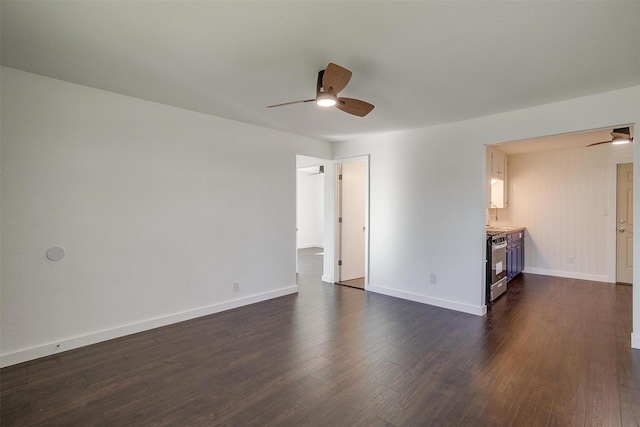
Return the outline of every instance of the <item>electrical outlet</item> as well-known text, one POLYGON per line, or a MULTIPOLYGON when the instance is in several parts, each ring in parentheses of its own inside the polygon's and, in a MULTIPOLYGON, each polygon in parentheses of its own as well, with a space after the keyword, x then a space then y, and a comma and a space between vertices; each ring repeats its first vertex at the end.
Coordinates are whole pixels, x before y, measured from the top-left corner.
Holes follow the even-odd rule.
POLYGON ((429 280, 430 284, 436 284, 437 282, 437 277, 435 273, 431 273, 430 276, 429 280))
POLYGON ((233 284, 233 288, 234 292, 238 292, 240 289, 240 287, 239 282, 234 282, 233 284))
POLYGON ((568 263, 573 264, 574 262, 574 258, 573 256, 569 256, 568 259, 568 263))

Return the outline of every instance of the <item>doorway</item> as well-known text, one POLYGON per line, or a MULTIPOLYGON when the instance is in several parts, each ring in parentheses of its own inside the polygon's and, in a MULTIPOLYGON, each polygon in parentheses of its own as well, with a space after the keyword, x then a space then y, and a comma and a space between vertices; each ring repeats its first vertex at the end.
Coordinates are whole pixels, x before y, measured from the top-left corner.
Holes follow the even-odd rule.
POLYGON ((304 275, 312 270, 316 271, 316 264, 322 266, 324 262, 325 234, 325 169, 329 161, 322 159, 298 155, 296 159, 296 273, 304 275), (301 264, 301 254, 304 259, 301 264))
POLYGON ((337 279, 336 284, 358 288, 365 289, 366 275, 367 216, 367 164, 365 160, 338 163, 337 168, 337 196, 338 222, 337 226, 338 234, 338 253, 337 279))
POLYGON ((631 284, 633 280, 633 164, 631 163, 617 164, 616 212, 616 225, 617 229, 616 238, 616 282, 620 283, 631 284))
MULTIPOLYGON (((529 273, 596 281, 607 283, 624 282, 631 283, 632 231, 619 232, 621 219, 628 225, 628 218, 618 218, 616 190, 619 186, 617 182, 618 164, 633 164, 633 144, 612 145, 612 127, 500 144, 496 147, 508 156, 509 172, 509 204, 499 211, 501 225, 514 225, 527 227, 526 247, 527 261, 525 271, 529 273), (621 280, 617 271, 618 258, 629 275, 621 280), (619 245, 629 256, 619 256, 617 249, 620 235, 624 236, 624 246, 619 245)), ((623 176, 632 183, 632 169, 623 176)), ((631 202, 632 192, 630 188, 628 196, 625 189, 625 197, 631 202)), ((484 210, 487 217, 495 212, 484 210)))
MULTIPOLYGON (((498 144, 513 150, 509 155, 509 214, 501 217, 527 227, 525 273, 539 274, 602 282, 610 284, 623 281, 633 282, 633 277, 624 279, 618 272, 617 242, 621 233, 617 209, 617 164, 634 163, 639 156, 634 144, 613 145, 614 130, 629 126, 631 139, 639 123, 624 123, 605 128, 498 144), (527 188, 523 188, 522 183, 513 181, 513 157, 525 154, 531 144, 532 159, 544 160, 544 151, 585 147, 582 151, 571 157, 552 156, 543 161, 541 178, 554 178, 548 185, 543 185, 536 175, 528 174, 535 181, 527 188), (552 200, 566 201, 571 199, 574 210, 565 212, 540 199, 525 203, 521 212, 527 213, 527 218, 541 218, 534 226, 513 213, 515 206, 513 196, 519 194, 548 195, 549 190, 567 188, 566 182, 578 183, 582 188, 582 198, 577 201, 575 187, 552 200), (581 168, 567 166, 581 158, 590 160, 584 164, 590 166, 589 172, 576 179, 566 180, 566 176, 572 178, 581 168), (582 252, 579 259, 575 257, 575 247, 582 252), (576 261, 583 262, 581 270, 576 261), (567 235, 572 229, 574 235, 567 235)), ((628 258, 623 268, 629 270, 633 268, 632 237, 624 239, 628 258)), ((486 193, 482 213, 488 216, 486 207, 490 199, 488 188, 490 176, 486 169, 486 158, 482 158, 485 170, 485 183, 483 189, 486 193)), ((631 348, 640 348, 640 338, 637 330, 631 334, 631 348)), ((638 294, 634 291, 634 313, 638 310, 638 294)), ((621 289, 627 286, 619 285, 615 289, 621 289)), ((627 198, 631 203, 632 194, 627 198)), ((527 166, 532 162, 522 162, 527 166)))

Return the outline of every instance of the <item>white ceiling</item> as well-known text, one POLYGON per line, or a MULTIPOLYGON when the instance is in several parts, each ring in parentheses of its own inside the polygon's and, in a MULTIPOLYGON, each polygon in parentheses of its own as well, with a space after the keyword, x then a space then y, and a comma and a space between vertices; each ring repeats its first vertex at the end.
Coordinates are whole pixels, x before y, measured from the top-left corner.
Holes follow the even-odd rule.
POLYGON ((640 1, 567 2, 338 1, 183 1, 149 2, 129 1, 81 2, 1 0, 1 64, 50 77, 248 123, 331 141, 343 141, 370 133, 423 127, 543 104, 640 84, 640 1), (266 105, 314 97, 317 73, 332 61, 353 71, 353 78, 341 95, 369 101, 377 106, 366 118, 355 117, 333 108, 326 110, 311 103, 268 109, 266 105))

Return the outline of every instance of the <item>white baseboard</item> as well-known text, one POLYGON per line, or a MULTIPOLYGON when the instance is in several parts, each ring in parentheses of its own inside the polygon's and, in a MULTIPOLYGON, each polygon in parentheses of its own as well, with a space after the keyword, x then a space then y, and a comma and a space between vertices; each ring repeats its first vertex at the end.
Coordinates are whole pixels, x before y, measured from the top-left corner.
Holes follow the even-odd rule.
POLYGON ((576 279, 609 283, 608 277, 605 275, 598 275, 575 272, 553 270, 533 268, 526 267, 523 272, 526 273, 542 275, 576 279))
POLYGON ((0 355, 0 367, 5 367, 57 353, 97 343, 132 334, 184 321, 236 308, 299 292, 296 285, 258 294, 199 308, 139 322, 66 339, 6 354, 0 355))
POLYGON ((631 347, 636 349, 640 349, 640 334, 636 334, 632 333, 631 336, 631 347))
POLYGON ((321 277, 321 281, 329 283, 334 283, 333 277, 331 276, 324 275, 321 277))
POLYGON ((436 298, 427 296, 390 288, 369 284, 366 290, 390 296, 413 301, 448 309, 475 315, 482 316, 486 314, 487 309, 486 305, 482 306, 477 306, 436 298))

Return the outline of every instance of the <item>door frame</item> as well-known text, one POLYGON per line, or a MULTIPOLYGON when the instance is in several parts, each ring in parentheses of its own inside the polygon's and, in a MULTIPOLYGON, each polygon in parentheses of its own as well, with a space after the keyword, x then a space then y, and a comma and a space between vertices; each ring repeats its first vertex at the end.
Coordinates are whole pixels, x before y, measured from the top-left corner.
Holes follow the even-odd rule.
POLYGON ((361 162, 365 162, 365 245, 364 252, 365 260, 364 283, 364 289, 368 291, 369 285, 369 259, 370 235, 369 222, 370 208, 370 172, 369 155, 358 156, 338 159, 334 159, 334 253, 334 282, 339 281, 339 265, 338 265, 340 250, 340 232, 339 223, 340 197, 339 186, 338 165, 346 163, 361 162))
MULTIPOLYGON (((635 173, 635 166, 633 157, 628 156, 624 157, 610 159, 609 170, 609 199, 608 203, 609 207, 607 223, 609 231, 607 234, 607 279, 609 283, 616 283, 617 277, 617 246, 616 248, 617 235, 617 168, 619 164, 633 164, 635 173)), ((634 184, 634 194, 635 192, 635 182, 634 184)))

